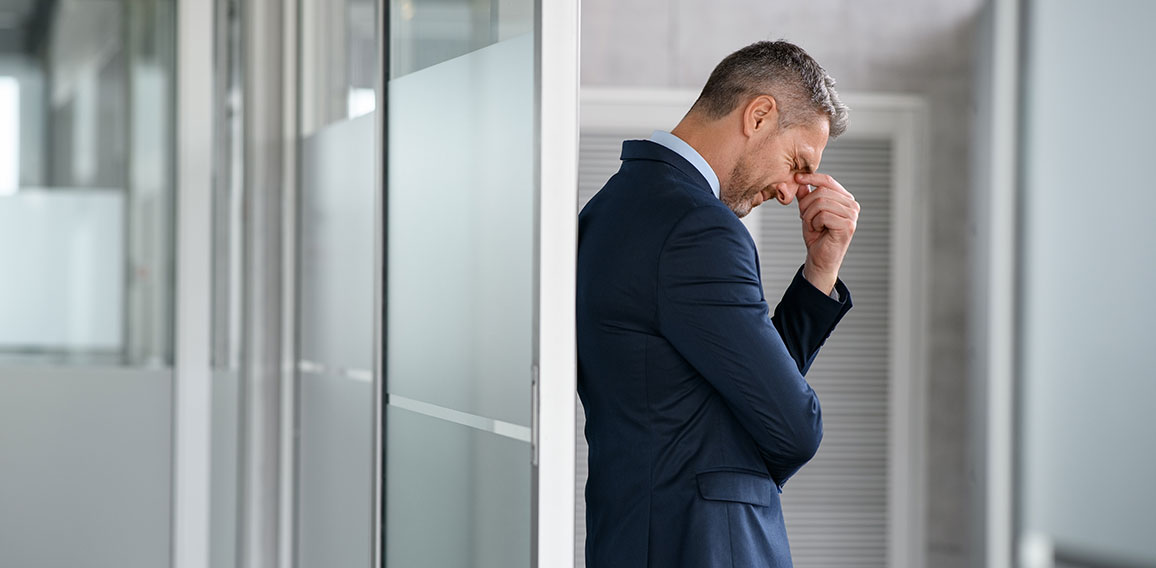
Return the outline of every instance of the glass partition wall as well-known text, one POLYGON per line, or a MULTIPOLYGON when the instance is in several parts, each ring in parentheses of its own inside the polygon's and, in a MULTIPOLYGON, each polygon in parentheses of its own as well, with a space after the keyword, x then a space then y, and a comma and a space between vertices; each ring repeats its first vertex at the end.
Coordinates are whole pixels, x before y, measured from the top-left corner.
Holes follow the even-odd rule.
POLYGON ((373 552, 374 470, 374 417, 375 265, 380 246, 374 226, 379 220, 376 175, 381 157, 375 107, 380 64, 376 21, 380 15, 375 0, 301 0, 298 163, 297 266, 298 297, 297 330, 296 480, 295 495, 296 523, 294 548, 298 566, 369 566, 373 552))
POLYGON ((577 123, 577 3, 524 0, 207 0, 0 0, 0 255, 6 265, 0 295, 0 566, 247 566, 565 566, 573 560, 573 267, 577 123))
POLYGON ((296 473, 296 561, 299 566, 565 566, 573 564, 573 412, 574 406, 573 265, 576 236, 577 89, 577 3, 524 0, 392 0, 384 2, 302 0, 300 5, 299 160, 296 473))
POLYGON ((4 14, 16 24, 0 29, 0 133, 0 232, 6 268, 0 287, 0 363, 46 365, 165 367, 172 363, 173 82, 175 17, 173 1, 64 0, 31 4, 4 14))
POLYGON ((0 1, 0 250, 4 266, 0 292, 0 566, 163 566, 169 564, 172 482, 173 299, 175 4, 174 0, 47 0, 36 2, 0 1))
POLYGON ((534 344, 535 196, 536 192, 534 3, 530 1, 404 1, 391 2, 391 70, 388 85, 387 199, 386 438, 385 448, 386 566, 414 565, 506 567, 531 565, 531 379, 534 344))

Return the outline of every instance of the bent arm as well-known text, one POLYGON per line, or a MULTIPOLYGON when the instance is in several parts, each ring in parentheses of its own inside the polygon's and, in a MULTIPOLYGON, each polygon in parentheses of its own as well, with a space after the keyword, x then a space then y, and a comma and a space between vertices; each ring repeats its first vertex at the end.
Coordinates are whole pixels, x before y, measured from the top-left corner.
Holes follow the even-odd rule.
MULTIPOLYGON (((664 246, 659 263, 658 319, 661 332, 690 364, 719 392, 722 398, 756 442, 774 480, 781 485, 815 454, 822 437, 822 420, 818 398, 802 375, 802 369, 770 317, 762 294, 753 242, 739 221, 727 210, 714 207, 701 207, 688 213, 673 229, 664 246)), ((784 324, 790 331, 801 320, 794 311, 785 311, 784 324)), ((813 356, 810 340, 793 339, 797 351, 813 356)))

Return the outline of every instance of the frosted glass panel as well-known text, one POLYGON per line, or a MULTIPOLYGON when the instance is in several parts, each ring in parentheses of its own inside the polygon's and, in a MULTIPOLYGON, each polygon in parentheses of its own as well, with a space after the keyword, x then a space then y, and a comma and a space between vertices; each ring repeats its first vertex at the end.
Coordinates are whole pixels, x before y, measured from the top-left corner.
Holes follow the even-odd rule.
POLYGON ((1156 406, 1156 351, 1152 331, 1156 313, 1147 290, 1156 280, 1156 225, 1150 221, 1156 200, 1146 168, 1156 153, 1156 116, 1144 105, 1121 104, 1128 94, 1156 92, 1156 68, 1150 63, 1156 44, 1150 25, 1156 21, 1156 4, 1145 0, 1032 2, 1028 23, 1024 193, 1023 198, 1022 332, 1021 531, 1050 539, 1060 553, 1088 559, 1088 565, 1156 565, 1156 406), (1094 78, 1114 78, 1119 88, 1071 88, 1094 78), (1094 45, 1072 38, 1095 38, 1094 45))
POLYGON ((532 305, 534 130, 534 42, 529 34, 503 41, 389 82, 388 203, 388 391, 405 397, 521 425, 529 425, 532 305))
POLYGON ((300 391, 299 396, 297 549, 301 568, 370 565, 372 500, 373 412, 372 365, 373 360, 374 212, 374 117, 372 113, 350 120, 329 124, 301 141, 300 302, 300 391))
POLYGON ((301 568, 353 567, 370 566, 372 502, 372 476, 373 390, 371 382, 342 376, 303 372, 300 376, 300 433, 298 450, 300 454, 298 502, 298 561, 301 568))
POLYGON ((386 566, 410 567, 425 566, 496 568, 517 568, 530 566, 530 444, 393 407, 387 409, 387 448, 390 453, 386 473, 386 566))
POLYGON ((301 149, 300 359, 330 368, 369 372, 373 361, 374 165, 373 113, 353 119, 332 124, 303 139, 301 149))

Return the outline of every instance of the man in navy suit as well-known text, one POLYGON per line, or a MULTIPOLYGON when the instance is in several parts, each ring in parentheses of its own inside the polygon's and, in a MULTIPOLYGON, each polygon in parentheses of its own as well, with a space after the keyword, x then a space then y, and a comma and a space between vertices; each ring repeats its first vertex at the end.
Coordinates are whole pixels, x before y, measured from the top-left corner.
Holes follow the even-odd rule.
POLYGON ((783 41, 755 43, 730 55, 716 67, 695 104, 672 132, 655 132, 651 139, 624 142, 621 168, 580 213, 578 263, 578 390, 586 411, 590 469, 587 490, 587 567, 788 567, 792 565, 780 500, 783 484, 815 455, 823 433, 819 402, 804 376, 822 344, 851 305, 850 294, 837 275, 855 229, 859 207, 851 194, 832 178, 816 172, 826 142, 846 129, 847 113, 825 71, 798 46, 783 41), (756 247, 739 218, 771 198, 786 206, 797 201, 807 257, 772 314, 764 297, 756 247))

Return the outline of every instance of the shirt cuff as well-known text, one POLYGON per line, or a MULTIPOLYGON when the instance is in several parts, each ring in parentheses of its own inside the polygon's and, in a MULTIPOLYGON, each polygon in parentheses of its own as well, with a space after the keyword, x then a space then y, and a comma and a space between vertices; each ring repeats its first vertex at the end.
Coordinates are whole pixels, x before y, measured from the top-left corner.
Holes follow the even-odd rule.
MULTIPOLYGON (((846 288, 841 279, 837 278, 836 283, 831 292, 827 296, 833 300, 840 303, 844 303, 845 293, 846 288)), ((805 281, 813 289, 821 293, 821 291, 812 283, 803 276, 803 267, 800 267, 797 273, 796 277, 805 281)))

